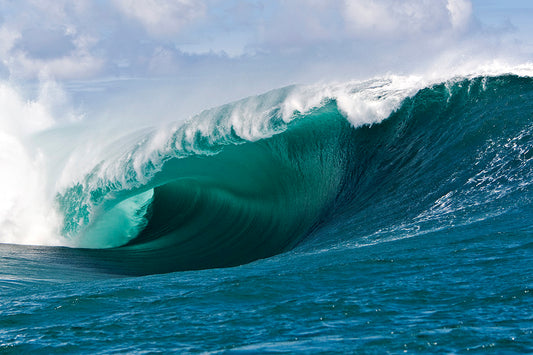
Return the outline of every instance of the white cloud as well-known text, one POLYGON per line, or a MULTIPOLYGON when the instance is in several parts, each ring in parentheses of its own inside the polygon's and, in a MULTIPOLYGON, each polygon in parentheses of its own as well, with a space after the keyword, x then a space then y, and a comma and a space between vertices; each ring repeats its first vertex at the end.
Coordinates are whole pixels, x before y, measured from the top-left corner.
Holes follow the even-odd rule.
POLYGON ((98 39, 83 29, 84 19, 93 17, 92 8, 89 1, 82 0, 74 2, 63 0, 53 1, 32 0, 23 2, 0 2, 0 12, 4 13, 3 24, 0 30, 0 58, 10 77, 26 79, 30 79, 46 77, 60 79, 88 78, 101 72, 103 61, 98 50, 98 39))
POLYGON ((481 32, 471 0, 208 0, 120 0, 104 1, 36 0, 16 1, 0 0, 0 77, 40 78, 44 75, 57 79, 91 79, 115 77, 188 76, 218 71, 244 77, 250 75, 257 77, 264 72, 265 82, 275 76, 290 82, 302 82, 300 78, 311 73, 323 77, 339 71, 349 74, 366 72, 370 76, 379 71, 405 70, 438 57, 452 48, 455 53, 476 43, 476 51, 492 39, 476 35, 475 31, 481 32))
POLYGON ((467 11, 471 6, 468 0, 409 0, 398 2, 379 0, 368 1, 364 0, 345 0, 345 16, 347 27, 355 36, 366 37, 380 37, 399 38, 403 36, 422 36, 442 34, 456 27, 465 26, 470 19, 471 11, 467 11))
POLYGON ((171 36, 177 34, 186 25, 205 14, 205 6, 202 1, 188 0, 113 0, 118 9, 127 16, 140 22, 149 33, 156 36, 171 36))
POLYGON ((21 35, 19 32, 9 29, 4 26, 0 28, 0 59, 5 60, 6 58, 18 39, 20 39, 21 35))
POLYGON ((447 7, 451 17, 451 22, 453 27, 457 29, 462 29, 466 27, 471 19, 472 13, 472 4, 467 0, 448 0, 447 7))
MULTIPOLYGON (((72 45, 73 49, 65 54, 43 58, 37 57, 28 52, 27 48, 16 48, 12 43, 4 48, 0 48, 0 55, 2 55, 3 64, 8 67, 10 71, 10 75, 19 78, 40 78, 44 77, 57 79, 88 78, 99 73, 103 66, 104 62, 102 59, 92 53, 93 48, 95 48, 97 41, 89 36, 81 35, 69 39, 72 45)), ((10 39, 19 40, 23 35, 15 33, 8 34, 4 36, 10 39)), ((4 37, 0 29, 0 38, 4 37)))
POLYGON ((90 78, 99 73, 103 64, 103 60, 82 54, 74 54, 69 56, 51 59, 47 60, 31 58, 22 53, 19 53, 11 58, 9 67, 13 76, 19 78, 51 78, 60 80, 67 79, 79 79, 90 78))

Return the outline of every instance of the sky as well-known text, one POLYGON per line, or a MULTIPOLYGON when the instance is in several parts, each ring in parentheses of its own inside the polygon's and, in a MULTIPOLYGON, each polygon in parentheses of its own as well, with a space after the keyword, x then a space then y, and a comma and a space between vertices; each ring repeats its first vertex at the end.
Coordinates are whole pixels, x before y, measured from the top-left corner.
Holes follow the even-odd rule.
MULTIPOLYGON (((164 82, 190 102, 204 97, 207 105, 219 104, 232 99, 255 94, 286 85, 368 78, 376 75, 391 74, 430 73, 474 67, 495 61, 523 63, 533 59, 533 2, 529 0, 248 0, 30 0, 22 1, 0 0, 0 80, 20 83, 53 81, 74 94, 113 82, 115 88, 143 86, 148 80, 164 82)), ((170 95, 167 87, 160 95, 170 95)))

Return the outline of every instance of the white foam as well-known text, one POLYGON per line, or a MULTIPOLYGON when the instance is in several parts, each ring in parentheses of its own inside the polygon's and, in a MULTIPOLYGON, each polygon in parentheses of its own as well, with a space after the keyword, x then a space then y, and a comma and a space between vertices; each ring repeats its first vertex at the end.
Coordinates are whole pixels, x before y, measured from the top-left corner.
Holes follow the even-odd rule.
POLYGON ((294 112, 306 113, 322 104, 327 100, 335 100, 339 109, 349 120, 355 126, 378 123, 389 116, 400 104, 407 97, 413 95, 428 84, 417 76, 398 76, 390 75, 368 81, 309 86, 296 88, 282 104, 282 112, 285 121, 290 121, 294 116, 294 112))

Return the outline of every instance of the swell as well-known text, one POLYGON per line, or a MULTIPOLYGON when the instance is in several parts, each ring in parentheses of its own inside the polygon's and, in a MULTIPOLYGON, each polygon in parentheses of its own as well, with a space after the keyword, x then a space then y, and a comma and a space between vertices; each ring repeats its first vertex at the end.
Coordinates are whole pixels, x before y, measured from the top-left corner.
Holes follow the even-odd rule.
MULTIPOLYGON (((90 237, 95 235, 112 239, 119 224, 118 234, 130 231, 122 246, 106 249, 79 250, 96 267, 123 274, 146 274, 205 268, 234 266, 281 253, 292 249, 311 235, 308 245, 331 244, 341 240, 381 238, 418 233, 486 220, 530 205, 533 176, 533 86, 531 78, 502 76, 459 80, 427 87, 406 100, 382 123, 357 127, 352 126, 334 99, 325 101, 317 108, 298 115, 275 134, 255 141, 244 141, 232 134, 233 143, 220 146, 211 154, 171 155, 163 158, 161 168, 150 174, 148 181, 117 191, 95 189, 89 192, 99 209, 86 224, 81 234, 90 237)), ((88 192, 78 186, 59 196, 58 200, 79 227, 80 205, 68 205, 88 192)), ((212 147, 199 136, 200 145, 212 147)))

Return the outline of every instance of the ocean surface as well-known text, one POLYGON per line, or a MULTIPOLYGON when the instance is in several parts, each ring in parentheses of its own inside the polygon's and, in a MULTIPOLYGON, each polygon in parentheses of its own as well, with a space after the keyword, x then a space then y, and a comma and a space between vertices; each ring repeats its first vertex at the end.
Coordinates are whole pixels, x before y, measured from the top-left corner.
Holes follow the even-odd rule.
POLYGON ((184 122, 106 135, 97 130, 73 126, 45 129, 24 138, 4 133, 3 176, 14 184, 2 188, 3 199, 20 208, 0 209, 0 351, 7 353, 146 353, 157 352, 258 353, 273 352, 406 353, 533 353, 533 80, 530 76, 506 75, 456 77, 439 83, 404 77, 377 78, 369 81, 305 87, 291 86, 203 111, 184 122))

